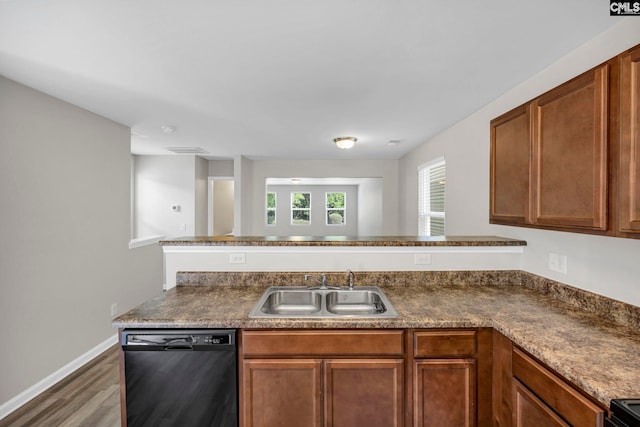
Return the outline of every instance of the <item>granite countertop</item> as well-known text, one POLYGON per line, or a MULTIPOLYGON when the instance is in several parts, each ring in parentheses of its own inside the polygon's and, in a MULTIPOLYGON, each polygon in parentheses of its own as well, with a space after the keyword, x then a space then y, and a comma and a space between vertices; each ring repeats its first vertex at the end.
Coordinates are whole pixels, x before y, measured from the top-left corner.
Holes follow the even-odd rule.
POLYGON ((417 236, 311 236, 197 236, 193 237, 181 237, 160 241, 160 246, 371 246, 396 247, 407 246, 411 247, 420 246, 526 246, 525 241, 495 236, 439 236, 433 237, 417 236))
POLYGON ((217 286, 178 286, 115 319, 113 325, 120 328, 144 327, 149 328, 431 328, 493 327, 563 376, 608 407, 611 398, 640 397, 640 334, 635 330, 580 309, 520 285, 489 284, 475 285, 455 284, 444 286, 435 286, 431 284, 406 286, 394 284, 381 286, 400 316, 392 319, 249 319, 248 314, 267 286, 257 285, 217 286))

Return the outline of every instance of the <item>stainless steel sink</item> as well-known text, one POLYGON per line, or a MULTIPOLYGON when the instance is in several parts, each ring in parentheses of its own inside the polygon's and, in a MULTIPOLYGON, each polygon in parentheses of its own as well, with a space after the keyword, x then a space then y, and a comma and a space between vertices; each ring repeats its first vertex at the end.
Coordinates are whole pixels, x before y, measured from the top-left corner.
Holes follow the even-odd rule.
POLYGON ((397 318, 397 313, 384 293, 379 287, 359 286, 352 289, 311 289, 304 287, 293 287, 284 286, 268 288, 249 314, 249 318, 397 318))
POLYGON ((346 290, 330 291, 325 295, 326 303, 326 310, 331 313, 339 315, 374 315, 386 313, 387 309, 380 295, 381 291, 367 290, 362 290, 359 288, 356 290, 346 290))
POLYGON ((260 313, 279 315, 302 316, 314 314, 320 312, 322 307, 322 296, 319 292, 311 290, 297 290, 276 290, 269 293, 264 301, 260 306, 260 313))

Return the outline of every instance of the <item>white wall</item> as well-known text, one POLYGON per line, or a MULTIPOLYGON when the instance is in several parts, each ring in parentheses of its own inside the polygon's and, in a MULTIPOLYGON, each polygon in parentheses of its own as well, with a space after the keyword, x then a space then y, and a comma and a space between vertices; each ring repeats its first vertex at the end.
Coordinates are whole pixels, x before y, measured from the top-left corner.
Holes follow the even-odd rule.
POLYGON ((636 305, 640 305, 640 240, 605 237, 492 225, 489 224, 489 125, 491 119, 582 73, 640 42, 640 21, 634 17, 629 17, 599 36, 553 64, 539 74, 517 86, 477 112, 426 142, 400 160, 400 187, 402 191, 400 198, 402 233, 413 234, 417 229, 417 165, 445 155, 447 166, 446 233, 450 235, 479 234, 494 234, 526 240, 528 244, 523 257, 523 269, 531 272, 636 305), (548 270, 548 252, 568 255, 568 275, 560 274, 548 270))
POLYGON ((262 235, 264 228, 264 214, 256 215, 251 212, 263 212, 265 204, 265 178, 288 178, 297 177, 320 178, 332 177, 347 178, 382 178, 382 226, 377 234, 388 235, 398 235, 398 160, 257 160, 244 162, 243 170, 250 168, 251 172, 243 177, 243 181, 249 179, 249 185, 243 185, 243 209, 247 209, 243 214, 242 235, 262 235))
POLYGON ((194 188, 195 208, 195 235, 202 236, 207 236, 208 218, 208 179, 209 161, 203 158, 196 156, 194 160, 195 162, 195 184, 194 188))
POLYGON ((230 159, 228 160, 209 160, 208 169, 208 176, 226 177, 230 177, 234 176, 234 161, 230 159))
POLYGON ((266 191, 275 192, 277 200, 276 205, 276 225, 266 225, 266 209, 256 212, 256 215, 263 214, 263 235, 294 236, 299 235, 308 236, 353 236, 357 234, 358 224, 358 187, 354 185, 268 185, 266 191), (345 224, 337 225, 327 225, 325 216, 325 192, 346 192, 346 209, 345 224), (305 225, 291 225, 291 192, 307 192, 311 194, 311 224, 305 225))
POLYGON ((197 157, 190 155, 136 155, 135 160, 135 233, 134 238, 140 238, 156 235, 164 235, 170 237, 196 235, 201 229, 196 230, 196 218, 204 222, 204 235, 206 235, 207 215, 206 208, 208 163, 204 159, 198 169, 201 175, 205 174, 202 184, 201 194, 196 191, 196 165, 197 157), (201 197, 205 200, 196 206, 196 193, 201 197), (171 208, 172 205, 180 205, 180 212, 174 212, 171 208), (204 207, 204 217, 201 211, 204 207))
POLYGON ((0 406, 78 357, 117 333, 111 326, 110 306, 117 302, 121 313, 161 292, 162 278, 162 253, 157 245, 130 250, 128 244, 130 237, 130 129, 0 76, 0 187, 2 214, 0 225, 0 322, 2 341, 0 355, 0 406))
MULTIPOLYGON (((254 214, 251 199, 253 195, 252 184, 252 161, 244 156, 238 156, 234 161, 234 209, 234 231, 235 235, 250 235, 255 232, 251 230, 249 225, 254 214)), ((264 184, 261 188, 264 190, 264 184)), ((265 206, 264 202, 261 206, 265 206)))
POLYGON ((357 235, 362 236, 371 236, 382 235, 383 215, 384 204, 383 203, 383 180, 380 178, 367 178, 362 180, 358 187, 358 224, 357 235))

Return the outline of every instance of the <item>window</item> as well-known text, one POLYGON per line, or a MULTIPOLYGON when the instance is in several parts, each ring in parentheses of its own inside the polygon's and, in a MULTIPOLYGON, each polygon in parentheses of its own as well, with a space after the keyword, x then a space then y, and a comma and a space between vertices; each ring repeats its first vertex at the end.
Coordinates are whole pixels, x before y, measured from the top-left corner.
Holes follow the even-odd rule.
POLYGON ((345 225, 345 207, 346 193, 342 192, 326 192, 325 195, 326 219, 326 225, 345 225))
POLYGON ((276 192, 268 192, 266 201, 267 201, 266 211, 267 225, 276 225, 276 192))
POLYGON ((291 224, 296 225, 305 225, 311 223, 310 218, 311 197, 311 193, 295 192, 291 192, 291 210, 292 214, 291 219, 291 224))
POLYGON ((427 164, 423 165, 418 168, 419 189, 418 224, 418 234, 424 236, 443 236, 445 233, 445 198, 446 176, 446 167, 444 158, 441 158, 427 164))

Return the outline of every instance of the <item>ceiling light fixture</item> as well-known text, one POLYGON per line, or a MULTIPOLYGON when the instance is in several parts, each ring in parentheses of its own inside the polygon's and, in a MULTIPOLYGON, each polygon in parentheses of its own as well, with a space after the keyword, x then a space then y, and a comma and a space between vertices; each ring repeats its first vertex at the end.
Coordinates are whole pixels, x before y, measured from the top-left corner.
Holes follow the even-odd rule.
POLYGON ((352 148, 355 144, 357 140, 357 138, 353 137, 338 137, 333 140, 337 147, 341 149, 348 149, 352 148))

